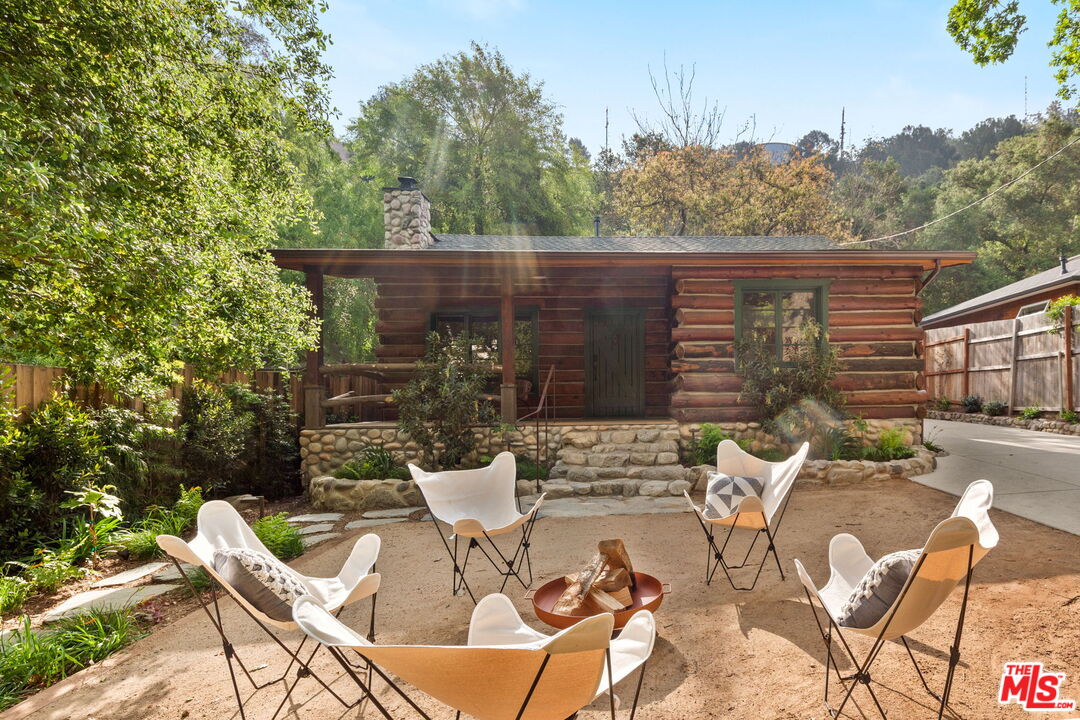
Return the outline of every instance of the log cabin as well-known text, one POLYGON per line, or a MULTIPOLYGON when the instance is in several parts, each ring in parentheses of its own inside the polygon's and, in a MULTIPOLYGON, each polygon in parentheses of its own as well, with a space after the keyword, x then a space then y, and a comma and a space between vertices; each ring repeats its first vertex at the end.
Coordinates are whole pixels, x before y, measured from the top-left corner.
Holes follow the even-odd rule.
MULTIPOLYGON (((547 386, 558 420, 662 420, 679 423, 753 421, 756 410, 742 401, 732 342, 753 328, 774 338, 780 363, 783 344, 807 318, 821 322, 842 359, 842 372, 836 379, 851 412, 869 419, 913 419, 927 398, 922 383, 920 292, 942 269, 972 262, 973 253, 954 251, 886 251, 845 248, 822 236, 576 237, 438 234, 432 231, 429 201, 413 179, 400 178, 398 186, 384 189, 385 247, 380 249, 280 249, 272 252, 279 267, 303 272, 321 314, 324 276, 372 278, 377 288, 378 362, 365 370, 381 382, 377 393, 366 400, 380 401, 403 380, 393 372, 422 358, 429 332, 465 332, 499 346, 502 375, 492 393, 499 400, 504 421, 513 422, 527 412, 547 386)), ((305 375, 305 424, 320 427, 327 407, 326 376, 349 368, 323 365, 320 350, 309 353, 305 375)), ((393 419, 393 404, 381 403, 382 419, 393 419)))

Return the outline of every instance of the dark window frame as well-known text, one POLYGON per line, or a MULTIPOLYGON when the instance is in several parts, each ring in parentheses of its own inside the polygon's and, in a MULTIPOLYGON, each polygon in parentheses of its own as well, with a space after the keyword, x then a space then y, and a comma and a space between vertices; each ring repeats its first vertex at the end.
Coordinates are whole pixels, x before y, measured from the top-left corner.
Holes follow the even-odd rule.
MULTIPOLYGON (((429 331, 437 331, 441 316, 463 316, 465 327, 464 332, 471 335, 470 328, 473 315, 493 316, 498 326, 498 336, 501 340, 501 308, 497 306, 472 305, 468 306, 440 307, 429 312, 429 331)), ((527 379, 531 380, 535 392, 539 382, 539 355, 540 341, 539 318, 539 307, 531 305, 522 305, 514 307, 515 322, 524 321, 530 322, 533 328, 532 339, 533 365, 532 372, 527 379)))
POLYGON ((743 325, 745 312, 744 303, 744 294, 754 292, 775 294, 774 309, 775 356, 778 362, 784 363, 784 344, 782 328, 782 309, 778 294, 787 291, 814 292, 816 302, 815 319, 826 332, 828 328, 828 298, 831 279, 795 279, 750 279, 734 281, 735 311, 735 339, 741 341, 743 337, 743 325))

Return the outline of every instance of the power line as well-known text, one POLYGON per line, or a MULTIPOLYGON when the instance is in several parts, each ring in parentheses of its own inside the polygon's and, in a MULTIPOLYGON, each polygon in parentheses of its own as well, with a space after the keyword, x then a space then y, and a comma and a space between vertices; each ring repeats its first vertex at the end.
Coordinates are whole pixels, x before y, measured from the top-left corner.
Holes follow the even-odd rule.
POLYGON ((884 236, 870 239, 844 243, 845 246, 869 243, 893 239, 919 231, 946 220, 971 208, 987 200, 1006 188, 1018 182, 1045 164, 1057 157, 1070 147, 1080 142, 1080 135, 1055 152, 1016 177, 1003 184, 984 196, 948 214, 930 221, 914 228, 884 236))

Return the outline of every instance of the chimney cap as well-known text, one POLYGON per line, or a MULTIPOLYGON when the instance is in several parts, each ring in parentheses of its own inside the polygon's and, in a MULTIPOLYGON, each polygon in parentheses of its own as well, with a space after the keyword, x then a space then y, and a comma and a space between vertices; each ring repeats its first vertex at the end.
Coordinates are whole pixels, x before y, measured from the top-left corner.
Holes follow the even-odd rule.
POLYGON ((399 189, 408 190, 416 190, 420 189, 419 183, 415 178, 407 176, 398 176, 399 189))

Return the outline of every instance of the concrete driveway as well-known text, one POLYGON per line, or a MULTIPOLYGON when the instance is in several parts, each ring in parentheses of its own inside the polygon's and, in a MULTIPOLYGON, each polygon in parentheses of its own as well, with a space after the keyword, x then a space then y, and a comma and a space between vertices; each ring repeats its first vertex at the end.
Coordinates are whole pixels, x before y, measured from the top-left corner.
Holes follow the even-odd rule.
POLYGON ((938 468, 932 473, 914 478, 915 482, 959 496, 971 481, 982 478, 990 480, 995 488, 994 507, 1080 536, 1080 437, 1068 436, 1018 429, 958 422, 927 420, 925 424, 926 438, 945 448, 951 455, 938 459, 938 468))

